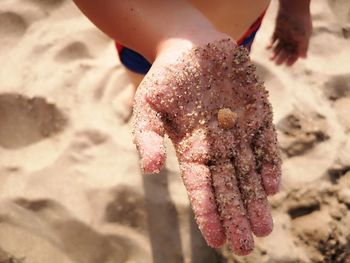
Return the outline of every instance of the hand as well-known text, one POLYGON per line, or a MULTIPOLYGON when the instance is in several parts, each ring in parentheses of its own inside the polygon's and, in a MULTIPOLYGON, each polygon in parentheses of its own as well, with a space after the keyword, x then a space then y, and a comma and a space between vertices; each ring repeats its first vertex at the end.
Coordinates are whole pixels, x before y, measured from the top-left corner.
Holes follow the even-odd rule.
MULTIPOLYGON (((141 157, 141 165, 144 173, 154 173, 160 170, 165 160, 165 149, 163 143, 163 137, 166 132, 175 146, 182 176, 199 227, 208 244, 214 247, 219 247, 228 239, 234 252, 239 255, 246 255, 254 249, 253 233, 257 236, 267 236, 272 230, 272 221, 266 196, 278 192, 280 177, 280 160, 278 152, 276 136, 272 122, 272 114, 267 92, 261 83, 257 81, 254 67, 250 61, 248 51, 243 48, 237 47, 233 40, 221 37, 207 44, 202 44, 184 48, 177 47, 166 50, 156 60, 137 90, 134 107, 134 128, 135 142, 141 157), (229 114, 227 121, 218 122, 218 111, 224 107, 229 114)), ((219 118, 225 120, 224 115, 219 118)))
POLYGON ((272 50, 272 55, 269 59, 274 60, 277 65, 280 65, 284 63, 288 66, 292 65, 300 58, 306 58, 310 38, 312 30, 312 21, 308 5, 298 5, 297 1, 288 1, 292 3, 283 4, 286 2, 282 0, 276 21, 276 26, 270 43, 267 48, 272 50), (289 9, 290 4, 295 5, 289 9))

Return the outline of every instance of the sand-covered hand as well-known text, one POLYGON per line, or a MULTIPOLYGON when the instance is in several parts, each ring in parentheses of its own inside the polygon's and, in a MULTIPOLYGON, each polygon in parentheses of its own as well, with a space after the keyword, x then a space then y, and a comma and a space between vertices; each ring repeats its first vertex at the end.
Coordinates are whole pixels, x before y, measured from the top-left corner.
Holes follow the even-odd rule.
POLYGON ((239 47, 230 39, 223 39, 205 45, 192 48, 180 56, 174 63, 155 63, 141 84, 136 94, 134 111, 135 117, 134 128, 135 142, 141 156, 141 165, 145 173, 153 173, 160 170, 165 161, 165 149, 163 143, 163 137, 166 132, 175 146, 183 180, 200 229, 208 244, 214 247, 220 246, 228 239, 234 252, 241 255, 248 254, 254 247, 253 233, 257 236, 267 236, 272 230, 272 221, 266 195, 277 193, 280 179, 280 158, 278 152, 276 135, 272 121, 272 114, 267 92, 262 83, 257 80, 254 67, 249 58, 249 53, 245 48, 239 47))

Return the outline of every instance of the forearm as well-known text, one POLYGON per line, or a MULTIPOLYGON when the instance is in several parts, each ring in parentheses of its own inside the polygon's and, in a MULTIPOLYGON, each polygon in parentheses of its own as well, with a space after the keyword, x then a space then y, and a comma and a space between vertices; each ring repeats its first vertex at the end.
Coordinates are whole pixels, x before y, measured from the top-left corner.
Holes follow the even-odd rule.
POLYGON ((215 31, 214 27, 207 18, 193 7, 186 0, 147 0, 130 0, 126 1, 122 0, 106 0, 102 2, 95 0, 73 0, 82 11, 95 25, 112 38, 116 40, 120 43, 140 53, 152 62, 166 41, 173 39, 183 39, 188 40, 205 38, 209 31, 215 31))
POLYGON ((296 14, 301 13, 305 13, 305 12, 309 13, 310 11, 310 4, 311 0, 279 0, 280 4, 280 9, 282 9, 286 11, 295 13, 296 14))

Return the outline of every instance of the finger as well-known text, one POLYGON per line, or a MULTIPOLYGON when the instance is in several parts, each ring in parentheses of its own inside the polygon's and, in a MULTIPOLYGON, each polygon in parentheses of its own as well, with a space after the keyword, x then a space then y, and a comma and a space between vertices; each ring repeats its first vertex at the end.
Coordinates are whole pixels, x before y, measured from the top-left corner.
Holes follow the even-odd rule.
POLYGON ((163 140, 164 132, 163 126, 161 121, 159 115, 146 101, 142 94, 137 94, 135 98, 134 111, 134 122, 133 126, 134 142, 139 152, 141 158, 140 162, 142 171, 147 174, 152 173, 156 173, 160 171, 164 164, 166 156, 164 144, 163 140))
POLYGON ((271 49, 277 41, 278 38, 277 38, 276 34, 272 34, 274 35, 272 36, 269 43, 266 48, 269 49, 271 49))
POLYGON ((213 191, 212 184, 211 175, 208 167, 204 164, 183 162, 180 166, 182 177, 189 196, 190 202, 195 215, 196 221, 208 245, 214 247, 219 247, 223 245, 226 239, 217 208, 213 191))
POLYGON ((254 156, 248 144, 246 146, 242 148, 236 158, 235 163, 239 185, 240 190, 242 195, 242 198, 247 210, 251 226, 253 233, 257 236, 265 236, 269 234, 272 230, 273 226, 272 218, 269 210, 269 206, 267 200, 266 194, 263 188, 260 175, 256 171, 254 156))
POLYGON ((289 57, 289 53, 285 50, 282 50, 279 54, 275 61, 276 64, 279 65, 284 64, 282 63, 286 62, 289 57))
POLYGON ((227 238, 231 243, 232 250, 238 255, 247 255, 254 249, 254 241, 244 205, 243 205, 235 176, 234 168, 230 161, 225 162, 220 162, 210 167, 212 174, 214 189, 217 202, 223 225, 225 229, 227 238))
POLYGON ((307 53, 309 44, 309 41, 307 40, 303 40, 305 41, 301 41, 299 44, 299 50, 298 48, 299 53, 299 56, 303 58, 306 58, 307 57, 307 53))
POLYGON ((274 60, 279 54, 283 49, 283 47, 280 43, 280 42, 273 48, 273 52, 271 56, 270 55, 270 60, 274 60))
POLYGON ((293 54, 289 56, 286 62, 287 66, 292 66, 298 59, 298 55, 294 54, 293 54))
POLYGON ((265 191, 268 195, 272 195, 278 192, 279 190, 281 175, 281 161, 279 153, 276 135, 272 124, 268 125, 267 123, 260 131, 256 136, 253 142, 253 147, 255 155, 256 162, 261 175, 265 191))

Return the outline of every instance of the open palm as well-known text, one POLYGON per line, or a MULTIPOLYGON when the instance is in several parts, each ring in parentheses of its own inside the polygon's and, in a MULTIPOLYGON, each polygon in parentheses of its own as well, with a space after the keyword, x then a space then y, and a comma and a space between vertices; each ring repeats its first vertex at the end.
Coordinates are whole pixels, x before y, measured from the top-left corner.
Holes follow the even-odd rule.
POLYGON ((165 160, 164 133, 168 135, 174 144, 180 165, 181 172, 198 225, 208 244, 214 247, 220 246, 228 239, 235 254, 241 255, 248 254, 254 248, 253 233, 257 236, 264 236, 272 232, 272 222, 266 195, 277 193, 280 179, 280 159, 278 153, 276 136, 272 122, 272 114, 266 91, 262 84, 257 80, 254 67, 250 61, 248 53, 244 48, 237 47, 231 39, 223 39, 205 45, 190 49, 172 62, 155 62, 136 93, 134 109, 134 128, 135 142, 141 156, 141 165, 145 173, 159 172, 165 160), (225 108, 235 116, 231 126, 224 126, 218 122, 218 111, 225 108))

